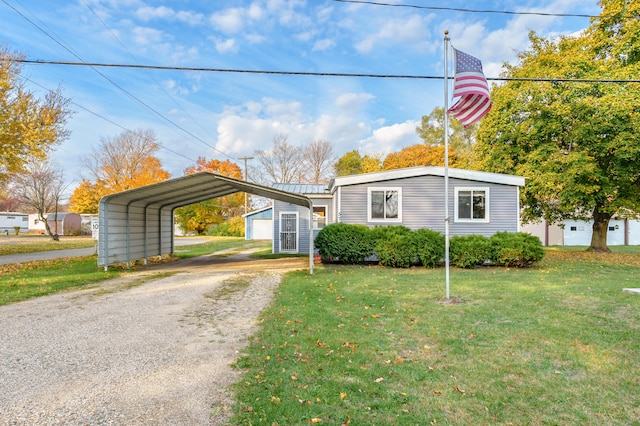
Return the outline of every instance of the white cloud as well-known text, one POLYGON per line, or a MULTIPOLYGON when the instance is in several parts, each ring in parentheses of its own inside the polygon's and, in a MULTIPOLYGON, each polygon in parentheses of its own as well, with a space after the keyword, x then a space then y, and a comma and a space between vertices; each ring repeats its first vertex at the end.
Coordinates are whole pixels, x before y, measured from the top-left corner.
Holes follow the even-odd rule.
POLYGON ((367 102, 375 98, 374 96, 368 93, 344 93, 339 95, 338 95, 335 101, 335 106, 343 112, 353 114, 359 113, 367 102))
POLYGON ((133 30, 134 39, 137 44, 145 46, 160 43, 163 39, 163 33, 162 31, 147 27, 135 27, 133 30))
POLYGON ((177 12, 171 8, 163 6, 155 7, 145 6, 137 9, 135 15, 140 19, 146 22, 159 19, 170 21, 178 21, 183 22, 189 25, 197 25, 201 23, 204 17, 201 13, 199 13, 188 11, 179 11, 177 12))
POLYGON ((358 51, 362 53, 366 53, 370 52, 380 45, 387 45, 410 44, 423 50, 428 36, 427 26, 430 17, 426 18, 418 15, 413 15, 406 19, 391 19, 386 21, 379 31, 366 37, 355 46, 358 51))
POLYGON ((237 33, 243 30, 245 24, 244 21, 244 9, 238 8, 229 8, 219 12, 212 14, 210 18, 210 23, 218 30, 225 33, 232 34, 237 33))
POLYGON ((234 53, 238 51, 238 47, 235 39, 231 38, 230 39, 222 40, 215 40, 215 44, 216 50, 220 53, 234 53))
POLYGON ((413 145, 422 142, 415 130, 420 123, 417 121, 409 120, 402 123, 395 124, 388 126, 379 128, 373 131, 372 135, 360 141, 359 146, 361 153, 381 153, 385 154, 398 151, 404 147, 413 145))
POLYGON ((334 40, 325 38, 326 39, 317 40, 314 44, 312 48, 312 51, 324 51, 328 50, 336 45, 335 41, 334 40))

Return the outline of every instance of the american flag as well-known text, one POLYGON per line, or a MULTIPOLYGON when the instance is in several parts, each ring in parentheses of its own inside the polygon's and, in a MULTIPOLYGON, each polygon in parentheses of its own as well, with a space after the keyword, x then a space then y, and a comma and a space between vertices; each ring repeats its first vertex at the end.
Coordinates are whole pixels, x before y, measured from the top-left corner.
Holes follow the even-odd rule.
POLYGON ((454 86, 453 97, 459 97, 458 101, 447 111, 460 121, 466 127, 467 127, 477 122, 488 113, 491 107, 491 102, 488 83, 483 73, 481 61, 474 57, 458 50, 454 48, 456 66, 454 82, 454 86))

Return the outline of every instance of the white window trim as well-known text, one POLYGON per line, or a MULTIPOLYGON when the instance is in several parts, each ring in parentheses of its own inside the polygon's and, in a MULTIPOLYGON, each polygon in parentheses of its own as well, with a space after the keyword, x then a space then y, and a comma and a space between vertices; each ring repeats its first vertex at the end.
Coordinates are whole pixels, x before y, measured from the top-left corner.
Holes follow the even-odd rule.
POLYGON ((468 223, 490 223, 490 187, 455 187, 454 206, 454 218, 455 222, 468 223), (458 210, 459 202, 458 203, 459 195, 460 191, 485 191, 485 216, 483 219, 465 218, 460 218, 458 210))
POLYGON ((367 218, 368 222, 373 223, 402 223, 402 206, 403 202, 402 197, 402 187, 367 187, 367 218), (393 219, 377 218, 372 218, 371 209, 371 193, 375 191, 398 191, 398 217, 393 219))
MULTIPOLYGON (((328 224, 329 226, 328 215, 329 212, 328 205, 315 205, 314 203, 313 208, 320 208, 320 207, 324 208, 325 212, 325 228, 328 224)), ((313 229, 315 230, 322 229, 315 226, 315 222, 316 222, 314 219, 313 229)), ((313 211, 312 214, 313 216, 313 211)))

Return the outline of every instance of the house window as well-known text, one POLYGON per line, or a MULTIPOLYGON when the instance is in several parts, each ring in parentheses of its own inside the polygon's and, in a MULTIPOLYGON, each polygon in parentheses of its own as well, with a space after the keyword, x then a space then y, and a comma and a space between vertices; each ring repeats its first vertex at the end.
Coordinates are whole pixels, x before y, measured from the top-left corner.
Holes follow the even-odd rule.
POLYGON ((327 206, 313 206, 313 229, 320 229, 326 227, 327 210, 327 206))
POLYGON ((575 226, 571 226, 570 229, 570 231, 577 231, 577 227, 575 226))
POLYGON ((489 188, 455 188, 455 220, 458 222, 489 222, 489 188))
POLYGON ((374 221, 401 222, 402 218, 402 193, 401 188, 368 188, 368 221, 374 221))

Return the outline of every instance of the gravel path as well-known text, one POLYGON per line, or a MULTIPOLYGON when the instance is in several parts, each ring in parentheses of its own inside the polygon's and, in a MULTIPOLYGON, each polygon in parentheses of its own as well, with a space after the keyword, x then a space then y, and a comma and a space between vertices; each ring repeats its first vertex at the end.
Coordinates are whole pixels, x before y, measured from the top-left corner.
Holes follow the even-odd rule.
POLYGON ((65 293, 0 307, 0 425, 208 425, 226 423, 233 399, 229 385, 238 380, 240 373, 229 366, 255 330, 255 322, 261 310, 269 304, 283 271, 305 268, 305 259, 248 261, 242 254, 225 259, 207 256, 182 262, 166 264, 104 283, 96 288, 65 293), (153 279, 154 274, 170 270, 176 275, 153 279))

